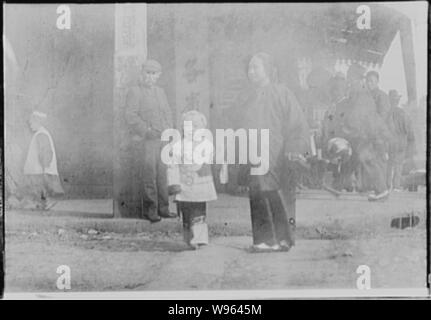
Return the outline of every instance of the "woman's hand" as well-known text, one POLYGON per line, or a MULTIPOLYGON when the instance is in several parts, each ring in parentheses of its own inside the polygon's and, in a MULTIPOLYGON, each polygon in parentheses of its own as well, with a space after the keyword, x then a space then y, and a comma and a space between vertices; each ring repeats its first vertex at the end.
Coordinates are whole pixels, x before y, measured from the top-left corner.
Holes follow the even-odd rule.
POLYGON ((306 159, 302 154, 295 152, 287 152, 286 154, 286 158, 290 161, 306 161, 306 159))
POLYGON ((296 170, 296 169, 300 170, 300 168, 305 169, 310 169, 310 165, 308 164, 307 160, 302 154, 295 152, 288 152, 287 154, 286 152, 286 157, 291 167, 296 170))

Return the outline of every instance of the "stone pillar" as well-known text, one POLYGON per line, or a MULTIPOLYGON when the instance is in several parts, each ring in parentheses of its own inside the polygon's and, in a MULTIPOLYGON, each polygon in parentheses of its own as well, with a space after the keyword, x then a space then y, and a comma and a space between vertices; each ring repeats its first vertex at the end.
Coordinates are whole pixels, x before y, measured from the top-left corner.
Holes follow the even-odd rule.
POLYGON ((192 5, 183 4, 175 6, 175 14, 175 37, 176 94, 175 105, 177 117, 177 125, 183 126, 181 123, 181 115, 184 111, 193 109, 198 110, 204 114, 209 122, 210 93, 209 78, 209 54, 207 5, 192 4, 192 5))
POLYGON ((131 86, 135 85, 138 79, 140 67, 147 57, 147 8, 146 4, 115 4, 115 44, 114 67, 114 128, 113 133, 114 137, 113 176, 114 204, 114 217, 137 217, 135 212, 128 206, 132 191, 130 181, 134 174, 132 160, 132 154, 130 148, 130 138, 124 112, 125 106, 125 98, 128 90, 131 86))

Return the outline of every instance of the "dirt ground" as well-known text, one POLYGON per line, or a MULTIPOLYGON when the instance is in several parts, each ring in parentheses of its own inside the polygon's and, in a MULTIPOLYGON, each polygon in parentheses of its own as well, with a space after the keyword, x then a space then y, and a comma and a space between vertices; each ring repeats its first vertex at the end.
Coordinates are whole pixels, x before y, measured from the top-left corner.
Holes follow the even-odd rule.
POLYGON ((357 195, 345 196, 337 200, 322 192, 299 195, 297 203, 297 244, 290 252, 250 254, 247 250, 251 243, 251 236, 248 203, 246 198, 223 196, 209 206, 210 245, 197 251, 188 250, 182 242, 180 220, 173 219, 152 225, 143 220, 76 217, 54 212, 49 214, 26 211, 6 211, 6 292, 56 292, 57 271, 57 266, 66 265, 71 268, 71 291, 181 290, 296 289, 356 289, 358 265, 367 265, 371 269, 371 288, 426 288, 426 205, 424 193, 407 193, 393 194, 387 202, 371 203, 357 195), (391 219, 410 214, 420 216, 420 223, 415 227, 402 230, 391 228, 391 219))

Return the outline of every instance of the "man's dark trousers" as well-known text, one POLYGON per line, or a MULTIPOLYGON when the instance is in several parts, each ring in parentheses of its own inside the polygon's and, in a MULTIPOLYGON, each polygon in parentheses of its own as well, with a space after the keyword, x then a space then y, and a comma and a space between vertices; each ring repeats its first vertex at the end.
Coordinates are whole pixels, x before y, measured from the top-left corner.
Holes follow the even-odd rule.
POLYGON ((142 201, 143 215, 150 219, 154 219, 163 216, 169 215, 169 204, 167 178, 167 166, 161 161, 161 150, 167 144, 158 138, 156 139, 148 139, 143 142, 143 158, 141 170, 139 176, 142 182, 142 201))

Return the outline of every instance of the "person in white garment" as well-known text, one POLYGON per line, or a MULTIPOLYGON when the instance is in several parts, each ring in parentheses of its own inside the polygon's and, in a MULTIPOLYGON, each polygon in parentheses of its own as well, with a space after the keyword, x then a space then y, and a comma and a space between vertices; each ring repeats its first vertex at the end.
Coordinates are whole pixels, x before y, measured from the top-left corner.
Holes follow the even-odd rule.
POLYGON ((45 113, 38 111, 34 111, 31 115, 29 121, 29 126, 34 133, 29 146, 24 168, 24 175, 28 178, 30 187, 30 195, 32 203, 29 207, 36 209, 49 210, 56 202, 48 198, 55 195, 65 194, 58 174, 56 153, 54 143, 51 135, 43 125, 47 118, 45 113))
POLYGON ((184 240, 189 247, 195 250, 208 243, 208 227, 206 223, 206 214, 207 202, 216 200, 217 196, 210 167, 212 160, 214 148, 211 141, 204 137, 192 136, 196 130, 207 128, 207 122, 205 116, 197 110, 187 111, 183 116, 183 123, 191 122, 192 131, 184 130, 183 138, 173 145, 173 154, 176 159, 179 175, 179 187, 175 197, 183 222, 183 234, 184 240), (199 155, 200 160, 196 159, 196 150, 200 150, 199 155))

